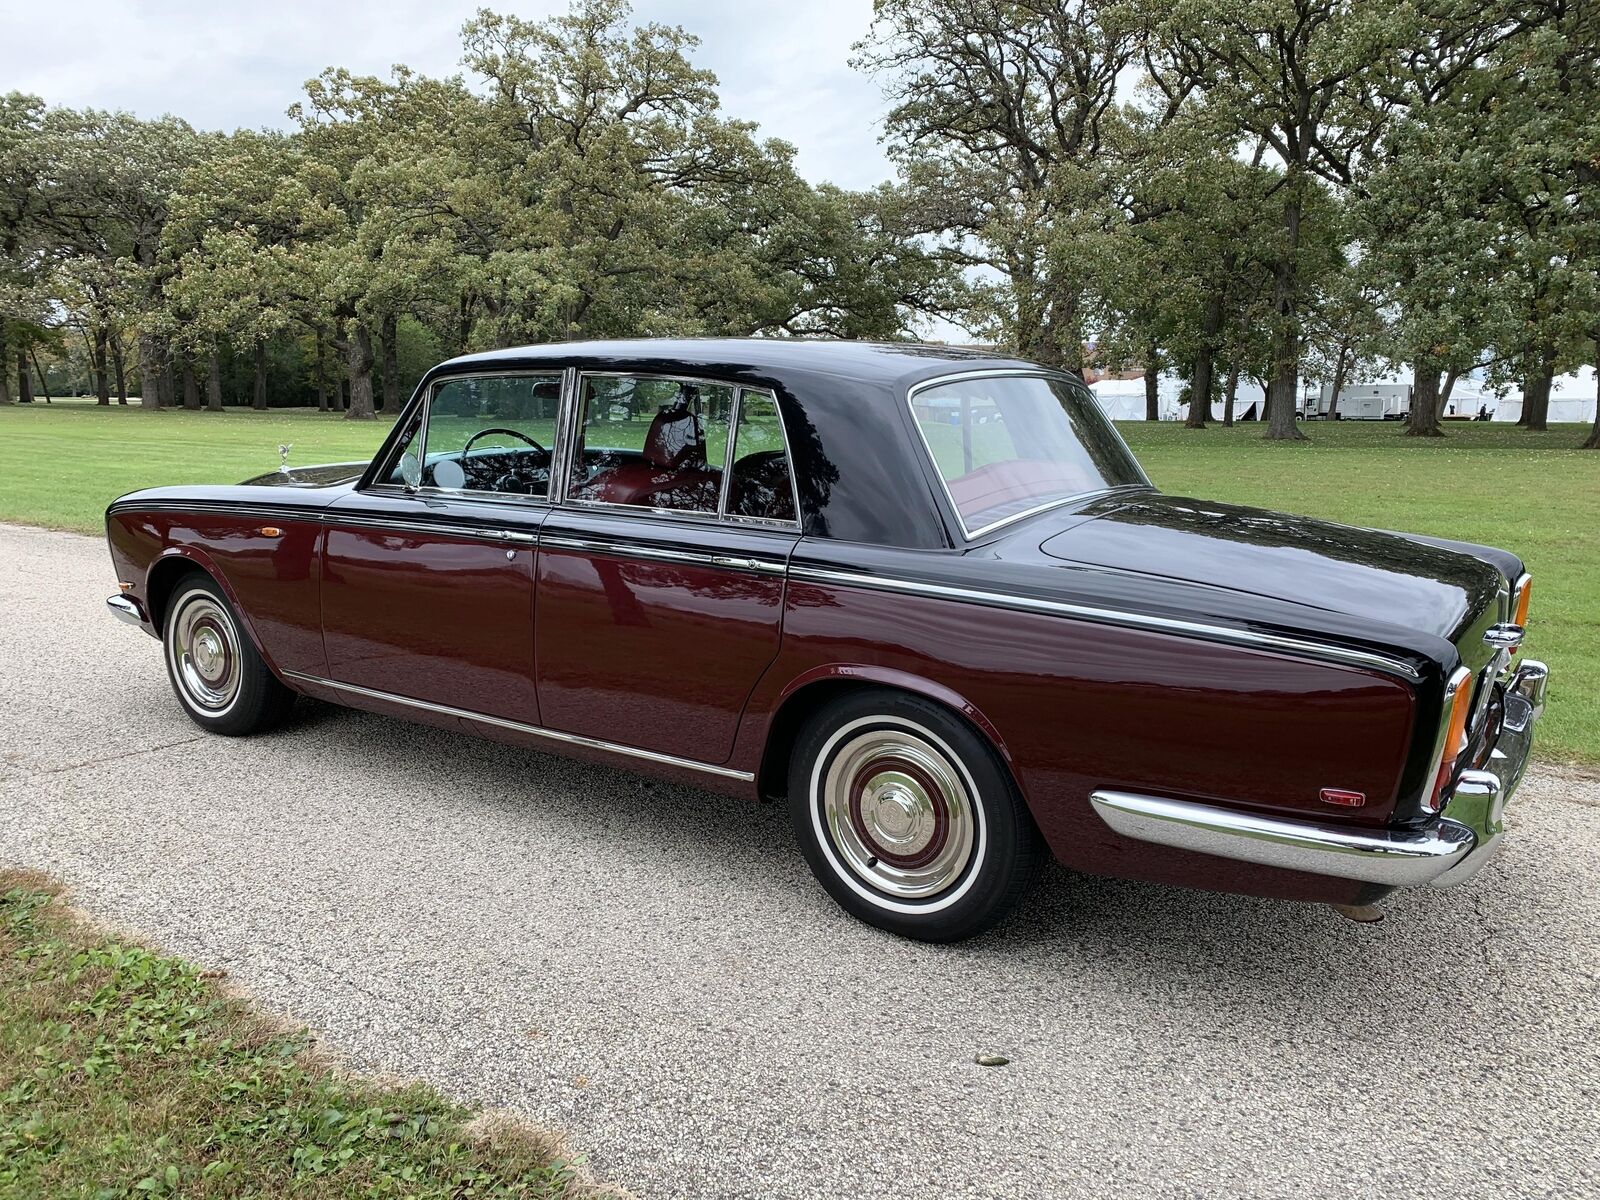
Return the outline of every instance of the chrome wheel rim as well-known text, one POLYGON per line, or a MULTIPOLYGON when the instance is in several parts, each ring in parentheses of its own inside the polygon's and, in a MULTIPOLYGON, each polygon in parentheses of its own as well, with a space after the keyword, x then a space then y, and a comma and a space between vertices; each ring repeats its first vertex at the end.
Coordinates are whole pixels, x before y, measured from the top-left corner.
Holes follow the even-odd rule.
POLYGON ((873 888, 901 900, 928 900, 940 896, 960 880, 972 862, 977 828, 974 800, 961 771, 938 748, 904 728, 875 728, 850 736, 830 759, 821 783, 821 807, 830 837, 845 868, 873 888))
POLYGON ((239 642, 234 623, 225 608, 206 592, 196 592, 181 600, 172 620, 168 650, 175 678, 184 694, 196 707, 214 713, 228 709, 236 699, 240 685, 239 642))

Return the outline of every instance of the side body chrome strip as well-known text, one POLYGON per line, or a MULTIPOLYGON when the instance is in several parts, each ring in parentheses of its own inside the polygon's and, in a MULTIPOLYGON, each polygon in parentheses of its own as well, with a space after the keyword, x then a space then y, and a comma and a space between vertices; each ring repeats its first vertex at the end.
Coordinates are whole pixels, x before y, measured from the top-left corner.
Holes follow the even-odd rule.
POLYGON ((291 680, 414 709, 476 722, 564 744, 577 746, 668 766, 745 782, 754 781, 754 772, 743 771, 550 729, 477 712, 429 702, 302 673, 285 671, 284 676, 291 680))
POLYGON ((919 581, 796 565, 788 568, 791 579, 951 599, 998 608, 1063 616, 1104 624, 1136 628, 1261 649, 1273 650, 1380 671, 1412 683, 1421 682, 1420 674, 1406 662, 1383 655, 1328 643, 1136 612, 1107 609, 1052 600, 919 581))
POLYGON ((630 558, 642 558, 660 561, 717 567, 765 574, 784 575, 787 569, 783 561, 709 552, 685 551, 643 543, 607 541, 574 537, 562 534, 544 534, 540 541, 541 547, 630 558))

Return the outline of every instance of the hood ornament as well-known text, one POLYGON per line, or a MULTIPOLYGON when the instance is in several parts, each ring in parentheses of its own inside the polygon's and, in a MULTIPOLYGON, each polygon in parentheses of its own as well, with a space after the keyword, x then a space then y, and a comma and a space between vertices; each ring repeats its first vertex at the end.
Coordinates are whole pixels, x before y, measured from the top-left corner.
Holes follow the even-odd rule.
POLYGON ((288 463, 289 454, 292 449, 292 444, 278 444, 278 452, 280 456, 280 464, 278 471, 284 474, 288 474, 290 470, 288 463))

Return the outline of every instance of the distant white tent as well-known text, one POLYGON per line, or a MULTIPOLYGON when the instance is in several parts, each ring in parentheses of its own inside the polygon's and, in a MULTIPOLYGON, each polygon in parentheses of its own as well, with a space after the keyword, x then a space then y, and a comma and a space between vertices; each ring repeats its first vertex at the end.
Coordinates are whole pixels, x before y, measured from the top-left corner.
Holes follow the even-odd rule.
MULTIPOLYGON (((1127 379, 1106 378, 1089 386, 1100 407, 1111 420, 1118 421, 1134 421, 1147 419, 1145 384, 1143 378, 1127 379)), ((1178 402, 1183 382, 1175 376, 1163 375, 1157 378, 1159 420, 1182 420, 1185 410, 1178 402)))
MULTIPOLYGON (((1574 372, 1556 377, 1552 382, 1548 419, 1549 423, 1592 423, 1595 419, 1597 400, 1597 384, 1596 367, 1585 366, 1574 372)), ((1520 420, 1523 403, 1523 392, 1519 386, 1500 399, 1493 413, 1493 420, 1513 422, 1520 420)))

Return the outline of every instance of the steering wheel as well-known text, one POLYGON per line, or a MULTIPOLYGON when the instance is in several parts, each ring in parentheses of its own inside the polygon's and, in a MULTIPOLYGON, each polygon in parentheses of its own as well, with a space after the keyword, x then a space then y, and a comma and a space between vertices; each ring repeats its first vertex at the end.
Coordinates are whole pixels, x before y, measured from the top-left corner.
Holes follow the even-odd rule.
POLYGON ((548 453, 543 446, 531 437, 516 430, 500 427, 493 427, 481 430, 474 434, 468 439, 461 452, 463 457, 469 454, 476 442, 480 439, 493 434, 501 434, 513 437, 522 441, 532 448, 543 453, 548 453))

